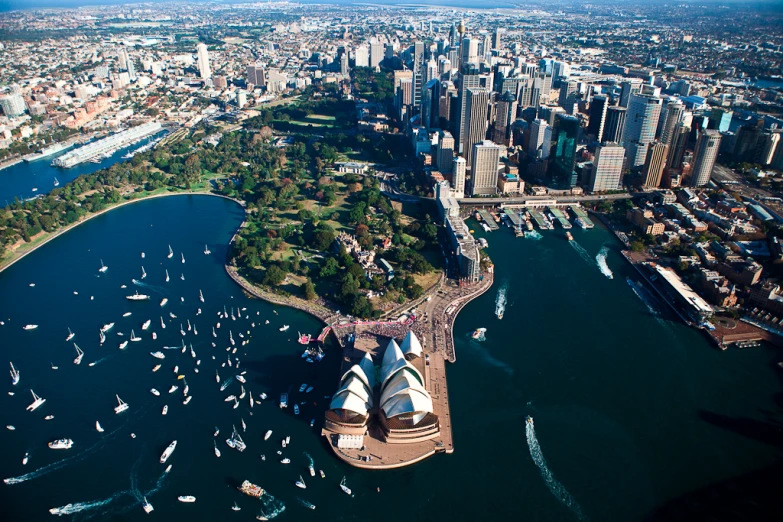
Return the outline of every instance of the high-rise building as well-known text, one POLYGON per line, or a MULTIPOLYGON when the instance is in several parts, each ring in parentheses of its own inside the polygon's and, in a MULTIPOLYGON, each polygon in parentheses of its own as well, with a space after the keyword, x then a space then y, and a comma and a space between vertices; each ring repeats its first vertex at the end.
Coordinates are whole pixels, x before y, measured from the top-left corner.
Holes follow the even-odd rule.
POLYGON ((458 106, 456 112, 456 119, 453 131, 456 143, 459 149, 457 153, 468 155, 471 150, 464 147, 466 132, 468 90, 475 88, 489 87, 489 78, 485 75, 479 74, 479 70, 477 66, 473 64, 468 64, 463 67, 460 76, 460 82, 458 92, 458 106))
POLYGON ((465 194, 466 174, 466 161, 463 157, 455 156, 453 161, 452 176, 454 191, 455 198, 463 198, 465 194))
POLYGON ((502 39, 505 29, 499 27, 494 30, 492 37, 492 48, 499 51, 503 49, 503 43, 502 39))
POLYGON ((576 150, 581 130, 579 119, 575 117, 566 115, 558 115, 553 136, 555 140, 554 156, 552 163, 552 174, 553 180, 558 184, 570 188, 575 187, 577 180, 577 175, 574 170, 576 157, 576 150))
POLYGON ((630 102, 631 95, 640 92, 641 88, 641 83, 627 81, 621 82, 621 91, 620 95, 619 106, 627 108, 630 102))
MULTIPOLYGON (((490 98, 490 90, 483 88, 476 88, 467 90, 466 122, 463 146, 463 150, 468 151, 474 151, 473 145, 477 143, 481 143, 486 139, 487 129, 487 116, 490 98)), ((469 169, 473 166, 474 158, 466 153, 469 169)))
POLYGON ((349 64, 348 55, 344 52, 340 57, 340 73, 343 75, 348 75, 349 73, 349 64))
POLYGON ((662 142, 654 142, 649 146, 647 156, 642 173, 643 185, 648 188, 655 188, 660 187, 663 172, 667 162, 668 157, 669 145, 662 142))
POLYGON ((617 143, 621 143, 623 138, 623 134, 627 112, 626 108, 617 106, 607 107, 607 114, 603 134, 600 140, 602 142, 617 143))
POLYGON ((733 113, 730 111, 719 107, 715 107, 710 111, 708 128, 717 130, 720 132, 727 132, 731 123, 733 113))
POLYGON ((439 106, 440 84, 439 79, 431 79, 425 86, 422 99, 421 124, 428 129, 439 126, 439 106))
POLYGON ((507 147, 511 145, 511 135, 512 125, 516 119, 517 107, 516 97, 510 91, 506 91, 498 100, 492 141, 496 143, 507 147))
POLYGON ((703 130, 698 138, 693 157, 693 164, 691 178, 691 185, 696 187, 705 185, 709 182, 717 157, 721 139, 721 135, 717 130, 711 129, 703 130))
POLYGON ((361 46, 357 47, 355 53, 355 67, 370 67, 369 49, 366 44, 361 46))
POLYGON ((571 80, 561 82, 559 96, 558 105, 566 110, 567 113, 571 114, 572 112, 574 100, 574 95, 577 91, 578 87, 578 82, 571 80))
POLYGON ((266 86, 266 72, 264 67, 258 64, 254 64, 252 65, 248 65, 247 70, 247 83, 257 86, 262 88, 266 86))
POLYGON ((607 112, 609 108, 609 101, 607 95, 598 95, 594 96, 590 106, 589 121, 586 130, 586 134, 590 136, 594 136, 595 140, 600 142, 602 139, 606 122, 607 112))
POLYGON ((384 58, 384 45, 380 43, 372 43, 370 46, 369 67, 373 68, 378 67, 384 58))
POLYGON ((197 46, 197 60, 198 64, 199 74, 202 79, 207 79, 211 78, 211 72, 207 47, 204 43, 199 43, 197 46))
POLYGON ((463 38, 461 45, 461 53, 460 58, 462 66, 469 63, 474 64, 478 64, 478 40, 470 38, 463 38))
POLYGON ((239 91, 237 95, 237 105, 239 109, 241 109, 245 107, 247 103, 247 93, 244 91, 239 91))
POLYGON ((0 108, 2 108, 4 114, 9 117, 21 116, 25 111, 25 102, 21 95, 17 94, 10 94, 0 99, 0 108))
POLYGON ((691 129, 691 127, 681 122, 675 126, 672 135, 671 142, 667 159, 666 168, 671 169, 679 169, 682 164, 683 159, 688 142, 691 129))
POLYGON ((770 165, 773 161, 777 149, 781 147, 780 142, 781 136, 781 132, 773 132, 765 135, 765 141, 760 163, 763 165, 770 165))
POLYGON ((663 109, 659 121, 661 130, 660 133, 660 141, 667 145, 671 145, 676 126, 682 121, 685 110, 684 104, 678 100, 674 100, 667 103, 663 109))
POLYGON ((537 119, 530 123, 530 131, 527 151, 531 158, 538 159, 546 159, 550 156, 552 128, 545 119, 537 119))
POLYGON ((488 140, 482 142, 473 144, 471 155, 473 159, 473 164, 471 168, 471 195, 484 194, 494 194, 497 192, 498 170, 501 147, 488 140))
POLYGON ((398 120, 402 122, 405 118, 404 118, 408 113, 408 107, 412 105, 413 95, 413 82, 412 78, 401 78, 396 91, 395 100, 395 108, 397 112, 398 120))
POLYGON ((654 94, 631 94, 623 134, 623 144, 626 149, 629 167, 634 168, 644 164, 649 144, 655 139, 655 135, 662 104, 661 98, 654 94))
POLYGON ((451 133, 442 129, 439 134, 437 162, 437 166, 441 173, 447 174, 451 172, 453 167, 453 163, 455 143, 454 139, 451 133))
POLYGON ((588 190, 592 192, 601 192, 611 190, 617 190, 620 186, 622 178, 625 150, 619 143, 605 143, 596 147, 595 155, 588 185, 588 190))

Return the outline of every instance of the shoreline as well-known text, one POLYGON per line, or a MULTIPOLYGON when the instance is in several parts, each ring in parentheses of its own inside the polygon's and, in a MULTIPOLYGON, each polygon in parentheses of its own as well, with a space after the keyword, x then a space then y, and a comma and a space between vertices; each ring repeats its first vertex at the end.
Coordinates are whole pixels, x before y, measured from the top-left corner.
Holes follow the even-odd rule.
POLYGON ((2 272, 52 240, 59 237, 94 218, 103 214, 130 204, 158 198, 174 196, 186 196, 184 195, 197 196, 202 195, 207 196, 224 198, 235 202, 244 208, 244 205, 235 199, 224 195, 207 191, 205 192, 177 192, 158 194, 137 198, 122 202, 95 213, 91 213, 78 221, 49 234, 46 238, 26 252, 16 257, 12 257, 8 262, 0 266, 0 274, 2 272))

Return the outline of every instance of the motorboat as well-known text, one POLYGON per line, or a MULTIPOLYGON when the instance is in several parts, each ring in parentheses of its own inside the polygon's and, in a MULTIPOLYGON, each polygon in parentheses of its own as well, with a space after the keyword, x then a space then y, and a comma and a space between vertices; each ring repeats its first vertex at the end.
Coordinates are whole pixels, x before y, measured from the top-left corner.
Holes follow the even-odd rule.
POLYGON ((168 411, 168 406, 166 405, 165 404, 162 410, 162 415, 166 415, 168 411))
POLYGON ((151 322, 151 320, 146 320, 142 325, 142 330, 146 331, 150 326, 151 322))
POLYGON ((174 451, 175 450, 177 445, 177 441, 175 439, 166 449, 162 454, 160 458, 160 462, 161 464, 165 463, 174 451))
POLYGON ((162 365, 158 364, 159 365, 154 366, 152 370, 152 372, 156 372, 160 369, 162 365))
POLYGON ((112 328, 114 327, 115 323, 112 322, 112 323, 105 324, 100 330, 102 333, 106 333, 107 332, 112 328))
POLYGON ((160 303, 161 308, 162 307, 164 306, 168 303, 168 299, 167 298, 163 298, 160 303))
POLYGON ((203 294, 201 290, 199 290, 199 298, 202 303, 206 301, 205 300, 203 296, 203 294))
POLYGON ((163 353, 159 352, 149 352, 151 353, 149 354, 158 359, 164 359, 165 357, 165 355, 163 353))
POLYGON ((54 416, 52 415, 47 415, 44 419, 48 421, 49 420, 53 420, 54 418, 54 416))
POLYGON ((351 489, 346 486, 346 478, 345 475, 340 483, 340 487, 343 492, 350 496, 352 493, 351 489))
POLYGON ((144 294, 140 294, 136 291, 133 295, 127 296, 126 295, 126 299, 134 301, 150 300, 150 296, 144 294))
POLYGON ((33 330, 38 328, 38 325, 28 324, 23 327, 24 330, 33 330))
POLYGON ((178 496, 178 501, 185 503, 192 503, 196 501, 196 498, 193 496, 178 496))
POLYGON ((142 506, 144 511, 148 514, 152 512, 154 509, 152 505, 149 502, 146 497, 143 497, 143 502, 142 506))
POLYGON ((178 386, 173 384, 169 390, 169 392, 170 394, 175 392, 178 388, 178 386))
POLYGON ((283 325, 280 329, 279 327, 279 331, 284 332, 288 330, 290 326, 288 325, 283 325))
POLYGON ((119 349, 122 350, 126 348, 128 344, 129 341, 125 340, 127 341, 123 341, 119 346, 119 349))
POLYGON ((220 451, 219 450, 216 445, 216 443, 213 439, 213 443, 215 456, 219 458, 221 455, 220 451))
POLYGON ((150 390, 152 394, 156 396, 160 396, 160 392, 157 389, 153 388, 150 390))
POLYGON ((284 464, 288 464, 290 463, 290 459, 289 458, 285 458, 281 460, 281 463, 284 464))
POLYGON ((22 460, 22 464, 25 465, 28 463, 29 459, 29 452, 26 452, 22 460))
POLYGON ((114 408, 115 412, 115 414, 118 414, 125 411, 129 408, 129 405, 120 399, 118 395, 116 395, 117 400, 119 405, 114 408))
POLYGON ((99 421, 96 421, 96 430, 100 433, 104 432, 104 430, 100 424, 99 421))
POLYGON ((264 436, 264 440, 268 440, 271 436, 273 433, 273 431, 272 430, 268 430, 265 434, 264 436))
POLYGON ((73 441, 70 439, 59 439, 48 443, 48 447, 51 449, 70 449, 73 445, 73 441))

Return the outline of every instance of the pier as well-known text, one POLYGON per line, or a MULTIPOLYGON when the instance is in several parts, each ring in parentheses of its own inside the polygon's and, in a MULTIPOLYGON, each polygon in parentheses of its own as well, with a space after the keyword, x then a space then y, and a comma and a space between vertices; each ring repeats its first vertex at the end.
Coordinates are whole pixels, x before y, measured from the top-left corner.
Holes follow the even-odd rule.
POLYGON ((161 124, 157 122, 152 122, 130 128, 105 138, 88 144, 65 154, 53 160, 51 165, 64 168, 69 168, 114 152, 119 149, 131 144, 152 134, 159 132, 162 128, 161 124))
POLYGON ((491 229, 489 230, 495 231, 499 229, 499 227, 490 213, 486 209, 477 210, 483 221, 491 229))
POLYGON ((567 230, 572 228, 572 225, 563 211, 555 207, 549 207, 549 209, 552 214, 559 223, 563 229, 567 230))
POLYGON ((549 230, 554 229, 552 225, 543 215, 539 210, 532 208, 528 209, 528 211, 540 230, 549 230))
POLYGON ((587 213, 582 207, 574 205, 570 205, 569 208, 576 218, 581 219, 584 224, 584 228, 593 228, 594 224, 589 217, 587 213))

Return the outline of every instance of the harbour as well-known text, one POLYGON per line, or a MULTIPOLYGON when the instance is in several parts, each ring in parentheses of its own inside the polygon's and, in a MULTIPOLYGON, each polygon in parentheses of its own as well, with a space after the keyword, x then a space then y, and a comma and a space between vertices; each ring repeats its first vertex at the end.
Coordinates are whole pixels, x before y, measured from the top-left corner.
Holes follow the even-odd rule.
MULTIPOLYGON (((244 210, 227 199, 183 196, 142 202, 111 211, 56 239, 0 274, 0 292, 16 299, 0 301, 0 340, 21 376, 16 396, 0 395, 4 423, 17 429, 0 431, 6 478, 31 477, 14 484, 0 484, 0 497, 12 519, 51 520, 49 510, 58 507, 78 518, 144 520, 146 516, 133 491, 147 498, 158 516, 203 521, 225 518, 235 502, 246 513, 256 515, 264 502, 237 491, 245 479, 263 489, 286 514, 305 521, 312 511, 296 499, 316 505, 315 516, 360 521, 377 503, 428 491, 437 500, 417 506, 419 517, 479 520, 491 501, 498 519, 516 518, 521 502, 532 520, 568 519, 573 514, 541 477, 540 462, 579 505, 584 516, 594 520, 641 520, 686 500, 688 493, 774 467, 778 453, 744 428, 772 422, 779 414, 773 398, 780 390, 778 359, 768 345, 722 352, 651 301, 655 315, 624 281, 637 276, 612 244, 606 259, 616 278, 609 280, 556 233, 533 242, 515 238, 508 230, 495 234, 488 248, 497 276, 508 279, 505 318, 495 317, 496 285, 452 307, 453 297, 425 302, 418 310, 438 319, 460 312, 450 328, 434 328, 433 335, 453 340, 453 353, 440 356, 448 383, 448 417, 441 412, 441 431, 448 420, 455 452, 432 456, 410 466, 375 473, 343 462, 321 436, 323 415, 342 375, 342 350, 327 338, 321 363, 304 363, 296 332, 321 332, 323 322, 299 311, 247 297, 224 271, 225 245, 243 220, 244 210), (224 306, 271 319, 267 330, 249 327, 251 343, 238 351, 252 397, 270 396, 250 410, 247 397, 238 409, 223 401, 225 394, 240 394, 239 381, 221 394, 210 367, 225 349, 212 347, 209 325, 224 306), (158 342, 145 338, 120 352, 116 342, 99 346, 97 326, 115 321, 109 339, 152 316, 163 296, 169 296, 168 311, 193 319, 195 306, 204 308, 192 344, 202 361, 198 375, 189 353, 165 349, 165 360, 155 361, 147 352, 180 344, 179 317, 158 331, 158 342), (166 417, 159 411, 175 379, 174 364, 186 375, 193 402, 170 401, 166 417), (121 285, 138 276, 142 262, 148 274, 143 292, 156 297, 150 303, 126 301, 121 285), (166 288, 164 271, 169 243, 187 258, 184 266, 177 255, 171 262, 185 271, 186 282, 174 276, 166 288), (565 296, 581 313, 570 317, 566 329, 549 313, 565 296), (473 492, 484 500, 453 495, 466 469, 473 470, 473 492), (223 445, 235 424, 248 448, 240 453, 223 445), (68 326, 85 353, 83 364, 74 366, 68 326), (46 447, 47 443, 63 438, 74 440, 68 456, 46 447), (23 411, 30 401, 29 387, 47 401, 33 413, 23 411), (158 460, 173 439, 178 446, 164 466, 158 460), (177 495, 194 496, 197 512, 176 501, 177 495), (211 443, 217 425, 222 456, 216 457, 211 443), (526 440, 525 416, 535 418, 535 432, 526 440), (310 479, 303 451, 312 457, 317 476, 310 479), (131 407, 115 415, 116 393, 131 407), (486 327, 485 341, 472 340, 472 331, 486 327), (280 410, 276 398, 287 392, 290 406, 280 410), (339 490, 344 475, 354 498, 339 490), (308 483, 305 491, 293 485, 301 474, 308 483), (59 312, 42 315, 41 302, 59 312), (45 506, 40 503, 41 488, 49 492, 45 506), (101 258, 109 269, 98 278, 101 258), (96 408, 104 430, 96 432, 96 408), (22 330, 24 324, 39 324, 36 330, 22 330), (152 386, 162 391, 160 398, 149 393, 152 386), (299 393, 301 382, 315 389, 299 393), (536 282, 550 281, 545 292, 536 282), (204 242, 214 253, 203 255, 204 242), (664 413, 674 421, 661 424, 664 413), (290 435, 287 449, 279 443, 290 435), (200 288, 207 302, 197 300, 200 288)), ((573 234, 591 258, 613 237, 600 226, 588 231, 574 227, 573 234)), ((223 345, 238 322, 227 318, 216 331, 223 345)), ((424 353, 430 355, 431 389, 436 392, 430 336, 421 335, 424 353)), ((237 372, 217 365, 221 383, 237 372)), ((382 511, 373 517, 381 521, 397 519, 397 514, 382 511)))

